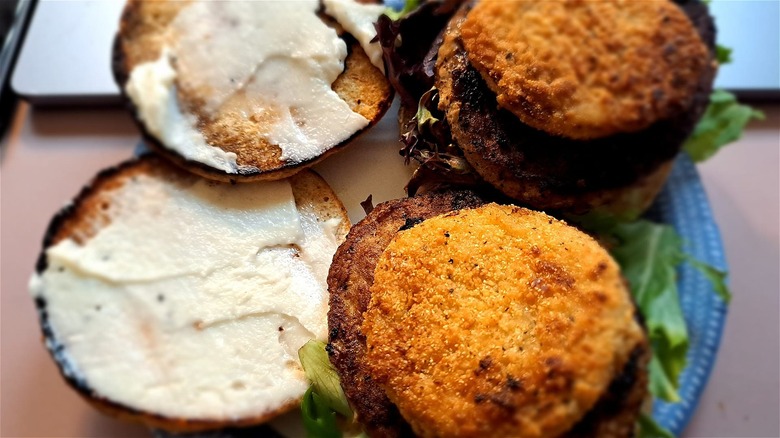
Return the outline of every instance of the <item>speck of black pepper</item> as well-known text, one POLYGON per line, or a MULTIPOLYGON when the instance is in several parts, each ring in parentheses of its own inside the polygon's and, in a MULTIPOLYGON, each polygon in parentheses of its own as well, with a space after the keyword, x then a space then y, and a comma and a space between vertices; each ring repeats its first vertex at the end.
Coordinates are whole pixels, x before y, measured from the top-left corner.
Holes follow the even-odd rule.
POLYGON ((278 331, 281 332, 285 331, 284 330, 284 329, 281 325, 279 328, 278 326, 278 331))
POLYGON ((506 386, 511 390, 518 390, 522 388, 522 385, 520 381, 510 374, 508 374, 507 377, 506 386))
POLYGON ((449 264, 453 264, 454 262, 454 261, 451 257, 448 261, 449 264))
POLYGON ((399 228, 399 231, 403 231, 411 228, 423 221, 423 218, 406 218, 405 221, 404 225, 399 228))
POLYGON ((454 288, 449 288, 449 292, 450 294, 454 293, 454 288))
POLYGON ((332 340, 337 338, 339 333, 339 331, 337 327, 335 327, 331 329, 330 334, 330 339, 332 340))
POLYGON ((158 294, 157 299, 158 302, 163 302, 165 300, 165 296, 162 294, 158 294))
POLYGON ((447 239, 448 238, 450 237, 450 233, 449 232, 445 232, 444 235, 447 239))
POLYGON ((331 343, 328 343, 325 347, 325 349, 329 356, 334 354, 334 349, 331 343))

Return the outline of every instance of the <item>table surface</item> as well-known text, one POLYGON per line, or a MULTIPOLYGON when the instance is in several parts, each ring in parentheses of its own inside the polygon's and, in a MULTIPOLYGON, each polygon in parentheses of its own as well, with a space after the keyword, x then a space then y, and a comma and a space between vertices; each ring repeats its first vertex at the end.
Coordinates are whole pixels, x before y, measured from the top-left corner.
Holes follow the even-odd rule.
MULTIPOLYGON (((40 109, 21 104, 0 149, 0 336, 0 437, 149 437, 148 431, 141 426, 119 422, 96 413, 65 384, 42 345, 34 307, 26 288, 49 220, 99 170, 129 158, 139 140, 138 131, 127 113, 117 108, 77 109, 40 109)), ((730 146, 699 168, 716 220, 720 227, 730 268, 730 284, 734 293, 717 362, 694 417, 684 435, 688 437, 779 437, 780 401, 780 195, 780 106, 764 106, 768 120, 753 124, 738 143, 730 146)), ((375 202, 403 196, 402 185, 385 180, 400 181, 409 176, 396 152, 394 117, 389 116, 354 145, 316 167, 347 205, 353 222, 363 216, 356 204, 372 193, 375 202), (377 170, 387 178, 366 178, 377 170), (356 177, 367 183, 353 184, 356 177)))

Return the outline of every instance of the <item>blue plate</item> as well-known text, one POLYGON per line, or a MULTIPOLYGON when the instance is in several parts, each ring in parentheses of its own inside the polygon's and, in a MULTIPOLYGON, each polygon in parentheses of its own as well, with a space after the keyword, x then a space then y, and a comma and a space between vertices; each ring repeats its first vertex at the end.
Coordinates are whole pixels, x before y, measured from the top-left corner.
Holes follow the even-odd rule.
MULTIPOLYGON (((687 356, 687 365, 680 377, 680 403, 655 402, 652 415, 659 423, 677 436, 681 434, 694 412, 714 364, 725 321, 727 306, 716 294, 708 280, 686 263, 678 271, 678 285, 682 308, 690 336, 690 344, 687 356)), ((676 161, 668 182, 649 213, 650 218, 673 225, 683 240, 685 251, 697 259, 725 271, 727 267, 719 231, 715 222, 702 184, 695 166, 687 154, 681 154, 676 161)))

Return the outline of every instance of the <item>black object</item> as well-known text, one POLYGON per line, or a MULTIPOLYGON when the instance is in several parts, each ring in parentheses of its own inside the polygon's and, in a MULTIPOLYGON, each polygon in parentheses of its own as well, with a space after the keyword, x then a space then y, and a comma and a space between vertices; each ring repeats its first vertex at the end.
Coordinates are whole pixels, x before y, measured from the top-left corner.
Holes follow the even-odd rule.
POLYGON ((19 50, 36 3, 36 0, 0 0, 0 42, 2 46, 0 50, 0 139, 4 136, 7 127, 16 107, 17 97, 10 87, 10 78, 19 50))
POLYGON ((229 428, 217 431, 195 433, 175 434, 159 430, 153 430, 152 433, 153 438, 286 438, 268 425, 260 425, 258 426, 243 428, 229 428))

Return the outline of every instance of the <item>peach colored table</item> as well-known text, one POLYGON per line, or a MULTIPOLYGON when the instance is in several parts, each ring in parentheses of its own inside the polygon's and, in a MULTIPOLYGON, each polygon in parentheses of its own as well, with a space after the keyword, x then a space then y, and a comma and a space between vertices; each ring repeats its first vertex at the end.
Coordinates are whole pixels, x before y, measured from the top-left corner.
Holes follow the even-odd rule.
MULTIPOLYGON (((2 144, 0 174, 0 282, 1 288, 0 437, 149 437, 146 428, 113 421, 94 412, 63 383, 41 342, 35 311, 27 292, 27 282, 40 248, 41 238, 51 216, 99 170, 128 158, 139 140, 136 129, 128 116, 120 109, 65 110, 37 110, 22 104, 2 144)), ((731 284, 734 294, 718 359, 697 411, 685 435, 691 437, 780 437, 780 381, 779 316, 780 312, 780 146, 780 106, 767 107, 768 121, 753 126, 739 143, 731 146, 699 168, 717 221, 720 226, 731 271, 731 284)), ((354 222, 363 216, 358 203, 372 193, 376 203, 403 195, 402 186, 409 173, 397 154, 394 117, 390 116, 346 151, 327 160, 316 168, 341 196, 354 222)))

